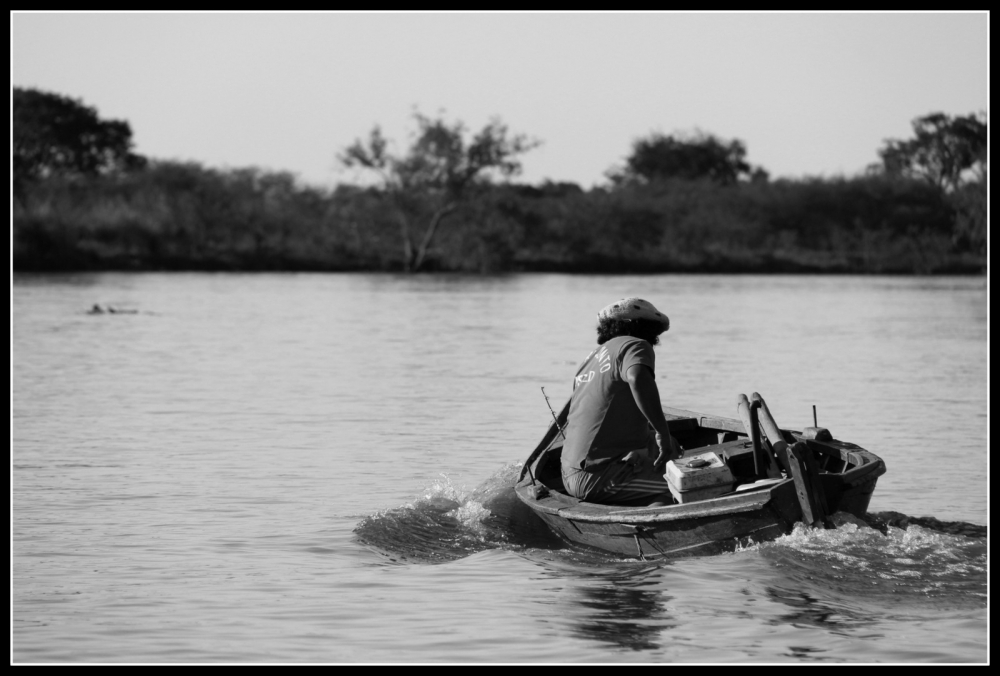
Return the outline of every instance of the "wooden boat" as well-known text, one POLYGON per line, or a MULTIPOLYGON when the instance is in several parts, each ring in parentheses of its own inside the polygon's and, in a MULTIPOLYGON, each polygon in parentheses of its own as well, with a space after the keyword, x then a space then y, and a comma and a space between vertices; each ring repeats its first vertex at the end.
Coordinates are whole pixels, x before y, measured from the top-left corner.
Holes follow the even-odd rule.
POLYGON ((641 559, 717 553, 776 538, 791 531, 797 522, 818 526, 829 525, 828 516, 841 511, 863 519, 878 477, 885 473, 885 463, 876 455, 853 444, 833 439, 826 429, 813 427, 798 431, 778 429, 760 396, 755 393, 749 422, 741 403, 739 420, 664 407, 670 430, 684 451, 679 461, 715 451, 731 471, 735 481, 730 492, 706 499, 654 507, 593 504, 571 497, 563 491, 560 462, 563 439, 561 431, 570 408, 568 402, 523 466, 515 491, 518 497, 554 531, 568 542, 641 559), (770 478, 764 478, 761 465, 774 461, 770 478))

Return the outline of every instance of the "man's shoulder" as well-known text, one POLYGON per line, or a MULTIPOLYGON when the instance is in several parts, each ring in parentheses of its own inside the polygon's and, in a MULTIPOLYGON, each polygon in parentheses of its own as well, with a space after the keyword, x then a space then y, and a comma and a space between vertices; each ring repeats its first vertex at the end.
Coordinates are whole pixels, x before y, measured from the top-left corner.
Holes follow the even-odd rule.
POLYGON ((652 346, 647 340, 629 336, 622 336, 615 339, 622 341, 612 349, 616 356, 616 361, 621 365, 623 377, 630 365, 643 364, 651 368, 655 368, 655 354, 652 346))
POLYGON ((604 344, 610 350, 615 350, 621 352, 629 348, 644 349, 653 349, 649 342, 643 339, 631 336, 618 336, 609 340, 604 344))

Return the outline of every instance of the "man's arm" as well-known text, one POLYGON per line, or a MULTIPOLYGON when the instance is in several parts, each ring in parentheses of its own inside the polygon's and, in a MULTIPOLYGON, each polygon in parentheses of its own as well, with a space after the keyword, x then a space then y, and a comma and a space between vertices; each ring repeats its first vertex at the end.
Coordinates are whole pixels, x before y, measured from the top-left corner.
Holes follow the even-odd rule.
POLYGON ((663 465, 666 461, 680 456, 681 449, 676 440, 670 435, 666 419, 663 413, 657 386, 651 369, 646 365, 635 364, 628 368, 626 379, 629 385, 637 406, 653 427, 656 432, 656 438, 659 454, 654 463, 656 467, 663 465))

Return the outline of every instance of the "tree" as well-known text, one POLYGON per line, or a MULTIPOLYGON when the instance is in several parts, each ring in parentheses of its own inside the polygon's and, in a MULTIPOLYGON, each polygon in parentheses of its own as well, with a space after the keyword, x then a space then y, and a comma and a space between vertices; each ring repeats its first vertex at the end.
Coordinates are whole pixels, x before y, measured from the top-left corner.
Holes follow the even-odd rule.
POLYGON ((975 181, 984 180, 987 166, 987 126, 984 114, 950 117, 942 113, 933 113, 912 120, 915 138, 907 140, 887 139, 878 153, 882 161, 881 169, 888 175, 924 180, 947 192, 952 192, 959 188, 970 174, 975 181))
POLYGON ((392 155, 378 125, 373 129, 367 141, 357 140, 337 157, 346 167, 358 167, 372 172, 378 176, 380 183, 376 190, 393 204, 400 224, 403 247, 403 266, 406 271, 417 271, 423 265, 436 232, 443 220, 457 209, 459 205, 475 188, 489 183, 494 176, 508 177, 518 174, 522 168, 518 157, 540 143, 521 134, 509 135, 508 127, 495 118, 467 141, 465 126, 460 122, 450 123, 415 113, 417 128, 413 141, 405 155, 392 155), (423 213, 428 222, 418 243, 413 240, 413 223, 423 213))
POLYGON ((88 107, 80 101, 52 93, 15 87, 13 91, 13 163, 15 195, 23 199, 28 186, 44 178, 59 175, 94 175, 113 171, 134 169, 144 165, 145 160, 132 152, 131 128, 127 122, 118 120, 101 120, 94 108, 88 107))
POLYGON ((938 112, 913 119, 912 124, 915 138, 906 140, 886 139, 878 153, 882 162, 869 168, 887 176, 927 182, 946 195, 954 211, 952 242, 957 251, 967 250, 985 257, 988 232, 987 167, 987 125, 985 113, 954 117, 938 112))
POLYGON ((751 179, 755 181, 767 181, 767 172, 759 167, 753 168, 746 161, 746 147, 740 140, 724 141, 710 134, 698 132, 691 136, 685 137, 655 133, 648 137, 636 140, 622 172, 610 174, 615 183, 632 182, 644 183, 658 179, 676 178, 690 180, 707 179, 723 185, 731 185, 742 179, 751 179))

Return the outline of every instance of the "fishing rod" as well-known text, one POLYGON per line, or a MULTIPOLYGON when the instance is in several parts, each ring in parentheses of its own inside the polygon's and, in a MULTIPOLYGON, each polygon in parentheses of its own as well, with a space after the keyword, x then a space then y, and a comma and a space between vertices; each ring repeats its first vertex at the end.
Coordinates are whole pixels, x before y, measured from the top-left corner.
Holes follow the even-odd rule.
POLYGON ((565 441, 566 440, 566 436, 564 431, 562 427, 558 422, 558 418, 555 413, 551 406, 549 399, 544 391, 544 387, 541 387, 541 390, 554 421, 557 428, 562 435, 565 441))

